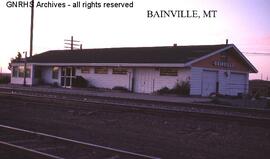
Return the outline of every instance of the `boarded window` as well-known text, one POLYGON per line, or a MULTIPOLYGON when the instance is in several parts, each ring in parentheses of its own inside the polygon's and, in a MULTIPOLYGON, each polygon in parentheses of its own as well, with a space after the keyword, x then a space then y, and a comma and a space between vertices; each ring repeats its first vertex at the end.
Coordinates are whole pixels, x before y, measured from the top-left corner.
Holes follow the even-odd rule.
POLYGON ((175 68, 160 68, 160 76, 178 76, 178 70, 175 68))
POLYGON ((53 67, 52 70, 52 79, 58 79, 59 73, 59 67, 53 67))
POLYGON ((127 74, 127 69, 125 68, 113 68, 113 74, 122 74, 123 75, 127 74))
POLYGON ((95 74, 107 74, 108 72, 108 68, 106 67, 95 67, 95 72, 94 70, 95 74))
POLYGON ((81 73, 90 73, 90 67, 81 67, 81 73))
POLYGON ((19 71, 19 70, 18 66, 13 66, 12 73, 12 77, 18 77, 19 71))

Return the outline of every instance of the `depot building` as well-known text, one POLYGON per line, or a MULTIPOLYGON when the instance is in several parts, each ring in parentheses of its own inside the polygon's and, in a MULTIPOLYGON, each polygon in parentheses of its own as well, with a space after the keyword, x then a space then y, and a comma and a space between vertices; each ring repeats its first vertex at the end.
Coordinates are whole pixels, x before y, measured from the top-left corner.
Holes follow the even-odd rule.
POLYGON ((165 87, 172 88, 177 84, 184 82, 189 82, 190 86, 190 95, 208 96, 214 93, 233 96, 248 92, 249 73, 258 73, 256 69, 238 49, 234 44, 228 44, 224 45, 175 46, 161 47, 145 47, 123 48, 84 49, 80 50, 53 50, 38 54, 26 59, 26 67, 24 65, 24 60, 16 61, 12 62, 12 73, 11 84, 24 84, 24 80, 27 85, 55 84, 62 87, 68 88, 72 87, 75 79, 79 76, 87 80, 89 85, 101 88, 107 88, 111 89, 115 87, 123 87, 133 92, 142 93, 153 93, 165 87), (24 76, 24 68, 26 68, 26 78, 24 76))

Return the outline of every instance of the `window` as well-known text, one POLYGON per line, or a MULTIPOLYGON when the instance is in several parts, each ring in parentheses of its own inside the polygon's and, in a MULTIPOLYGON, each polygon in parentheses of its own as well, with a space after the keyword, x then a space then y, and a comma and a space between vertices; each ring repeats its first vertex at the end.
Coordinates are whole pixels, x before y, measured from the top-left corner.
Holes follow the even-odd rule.
POLYGON ((53 67, 52 70, 52 79, 58 79, 59 71, 59 67, 53 67))
POLYGON ((19 77, 24 77, 24 66, 20 66, 19 69, 19 77))
POLYGON ((177 76, 178 74, 178 70, 175 68, 160 68, 160 76, 177 76))
POLYGON ((96 73, 94 74, 107 74, 108 72, 108 68, 104 67, 96 67, 94 72, 96 73))
POLYGON ((113 72, 111 73, 116 74, 120 74, 124 75, 127 74, 127 69, 125 68, 113 68, 113 72))
POLYGON ((32 69, 28 68, 26 70, 26 78, 30 78, 31 74, 31 70, 32 69))
POLYGON ((12 77, 18 77, 19 70, 18 66, 13 66, 12 73, 12 77))
MULTIPOLYGON (((14 67, 13 72, 13 77, 17 77, 24 78, 24 72, 25 74, 24 70, 24 66, 20 66, 18 67, 14 67)), ((30 68, 26 68, 26 78, 30 78, 31 76, 31 69, 30 68)))
POLYGON ((81 67, 81 73, 90 73, 90 67, 81 67))

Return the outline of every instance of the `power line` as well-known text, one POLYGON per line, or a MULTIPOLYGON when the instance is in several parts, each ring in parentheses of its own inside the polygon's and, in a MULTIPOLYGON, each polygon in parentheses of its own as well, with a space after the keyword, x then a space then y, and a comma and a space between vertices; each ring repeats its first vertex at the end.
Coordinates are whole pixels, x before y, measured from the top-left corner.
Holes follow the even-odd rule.
POLYGON ((266 56, 270 56, 270 53, 264 52, 265 53, 259 52, 243 52, 241 53, 252 55, 257 55, 266 56))

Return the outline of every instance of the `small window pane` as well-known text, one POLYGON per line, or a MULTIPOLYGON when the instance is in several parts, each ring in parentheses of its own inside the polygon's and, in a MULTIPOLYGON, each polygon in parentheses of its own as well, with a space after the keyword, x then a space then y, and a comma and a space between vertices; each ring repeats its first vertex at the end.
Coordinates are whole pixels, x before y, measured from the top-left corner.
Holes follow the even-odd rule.
POLYGON ((71 76, 75 76, 75 68, 73 66, 71 69, 71 76))
POLYGON ((58 79, 59 69, 59 67, 53 67, 52 70, 52 79, 58 79))
POLYGON ((61 86, 64 86, 65 84, 65 77, 61 77, 61 86))
POLYGON ((14 77, 18 77, 18 73, 19 69, 18 71, 18 66, 14 66, 12 70, 12 76, 14 77))
POLYGON ((31 70, 32 69, 28 68, 26 70, 26 77, 29 78, 31 77, 31 70))
POLYGON ((66 76, 71 76, 71 68, 66 68, 66 76))
POLYGON ((71 86, 71 78, 70 77, 66 77, 66 85, 64 86, 71 86))
POLYGON ((65 76, 65 72, 66 68, 62 68, 61 71, 61 76, 65 76))
POLYGON ((19 69, 19 77, 24 77, 24 66, 20 66, 19 69))

